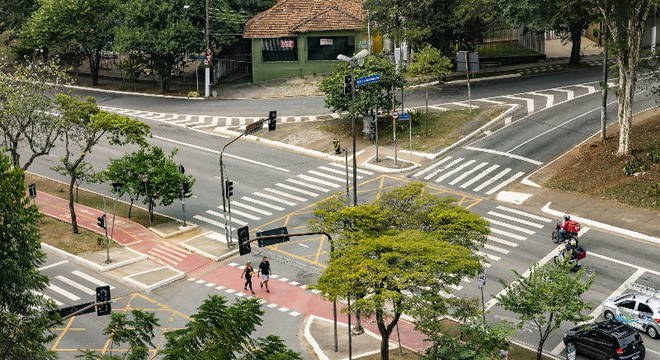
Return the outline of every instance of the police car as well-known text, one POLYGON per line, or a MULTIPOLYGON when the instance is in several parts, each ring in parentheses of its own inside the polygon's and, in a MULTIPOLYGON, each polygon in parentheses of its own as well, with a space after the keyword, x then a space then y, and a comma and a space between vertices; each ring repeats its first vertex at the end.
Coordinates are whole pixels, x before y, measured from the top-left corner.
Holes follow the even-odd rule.
POLYGON ((658 339, 660 336, 660 290, 633 283, 629 288, 633 292, 607 299, 603 304, 604 308, 603 315, 606 320, 613 320, 626 323, 636 329, 647 333, 651 338, 658 339))

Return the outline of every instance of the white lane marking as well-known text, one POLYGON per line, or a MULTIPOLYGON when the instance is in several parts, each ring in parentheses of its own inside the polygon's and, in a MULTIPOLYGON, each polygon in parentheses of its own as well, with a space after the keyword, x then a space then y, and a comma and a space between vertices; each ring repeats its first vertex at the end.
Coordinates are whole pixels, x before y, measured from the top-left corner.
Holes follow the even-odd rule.
MULTIPOLYGON (((231 210, 232 216, 232 217, 236 215, 240 216, 253 220, 258 221, 256 220, 261 220, 261 218, 241 211, 239 210, 233 209, 231 210)), ((236 204, 232 202, 232 206, 236 204)), ((218 209, 222 208, 220 207, 222 206, 218 206, 218 209)))
POLYGON ((36 270, 41 271, 42 271, 50 268, 58 266, 63 264, 68 263, 68 260, 63 260, 58 262, 44 266, 41 267, 36 270))
MULTIPOLYGON (((83 279, 98 286, 105 286, 109 285, 109 284, 105 282, 95 278, 87 274, 77 270, 76 270, 71 273, 83 279)), ((110 289, 115 289, 115 287, 111 285, 110 285, 110 289)))
POLYGON ((232 262, 227 265, 234 267, 240 266, 239 265, 239 264, 232 262))
POLYGON ((512 247, 516 247, 519 245, 516 243, 512 242, 496 237, 489 235, 487 237, 488 240, 501 244, 512 247))
POLYGON ((307 200, 306 198, 302 198, 298 196, 297 196, 281 191, 270 188, 264 188, 264 190, 281 196, 287 197, 300 202, 306 202, 307 200))
POLYGON ((497 256, 487 253, 485 253, 481 251, 476 251, 477 254, 483 257, 485 257, 489 259, 494 261, 498 261, 502 259, 501 258, 497 256))
POLYGON ((464 168, 469 166, 476 162, 476 160, 469 160, 469 161, 442 175, 435 179, 435 182, 440 182, 464 168))
POLYGON ((225 224, 207 218, 199 215, 194 215, 193 218, 210 224, 216 226, 220 228, 224 228, 225 224))
POLYGON ((62 306, 65 305, 61 302, 45 294, 41 293, 37 291, 31 291, 35 294, 41 296, 47 300, 51 301, 58 306, 62 306))
POLYGON ((249 210, 259 213, 263 215, 268 216, 272 215, 272 213, 252 206, 235 201, 234 202, 233 200, 232 205, 236 206, 249 210))
POLYGON ((341 186, 340 185, 326 181, 322 180, 302 174, 296 176, 302 179, 320 184, 333 187, 335 188, 339 188, 341 186))
POLYGON ((222 290, 226 288, 223 286, 216 286, 215 289, 220 290, 222 290))
POLYGON ((450 110, 448 108, 434 105, 429 105, 429 108, 434 109, 440 111, 446 111, 450 110))
POLYGON ((428 172, 441 165, 452 158, 451 156, 448 156, 430 166, 420 171, 413 175, 413 177, 418 177, 428 172))
POLYGON ((485 194, 490 195, 494 193, 504 187, 513 182, 519 178, 524 175, 524 172, 518 172, 506 180, 505 180, 488 191, 485 194))
POLYGON ((324 192, 329 192, 330 190, 319 186, 294 179, 288 179, 285 181, 292 183, 310 188, 316 190, 324 192))
POLYGON ((309 246, 305 244, 301 243, 298 243, 298 245, 302 247, 309 248, 309 246))
POLYGON ((70 299, 70 300, 77 301, 81 298, 77 296, 55 285, 51 284, 50 283, 47 287, 51 290, 60 294, 70 299))
POLYGON ((575 91, 566 89, 558 88, 554 88, 552 89, 548 89, 552 91, 565 92, 567 95, 567 100, 572 100, 574 97, 574 92, 575 91))
MULTIPOLYGON (((162 263, 162 262, 166 262, 173 265, 176 265, 180 262, 177 260, 173 260, 159 253, 157 253, 151 250, 150 250, 146 252, 147 254, 151 255, 150 259, 158 261, 162 263)), ((165 265, 167 264, 162 264, 165 265)))
MULTIPOLYGON (((345 176, 345 168, 344 171, 336 169, 329 168, 324 166, 320 166, 319 169, 330 172, 345 176)), ((349 171, 349 178, 352 178, 353 174, 349 171)), ((363 177, 359 175, 358 174, 357 179, 362 179, 363 177)))
POLYGON ((277 202, 282 203, 289 206, 294 206, 297 204, 286 200, 281 199, 277 197, 266 194, 259 192, 255 192, 251 194, 254 195, 270 200, 277 202))
POLYGON ((294 286, 296 286, 300 285, 300 283, 296 281, 290 281, 289 283, 294 286))
POLYGON ((488 153, 508 157, 514 159, 523 161, 531 163, 535 165, 542 165, 543 163, 539 161, 525 157, 509 153, 515 149, 510 150, 506 152, 496 150, 466 146, 464 148, 469 150, 488 153))
POLYGON ((236 295, 238 297, 242 297, 246 295, 245 293, 240 292, 236 292, 235 296, 236 295))
POLYGON ((527 229, 513 225, 503 222, 488 218, 483 218, 488 221, 493 225, 496 225, 521 232, 527 234, 532 235, 536 233, 535 231, 527 229))
MULTIPOLYGON (((626 291, 628 287, 643 275, 647 271, 644 269, 638 268, 635 272, 607 297, 606 299, 608 299, 619 295, 626 291)), ((600 305, 595 308, 590 315, 592 318, 592 320, 578 324, 580 325, 591 322, 597 320, 599 316, 603 310, 604 306, 604 301, 600 305)), ((560 342, 551 352, 552 354, 557 355, 561 353, 565 348, 564 342, 560 342)))
POLYGON ((493 251, 498 252, 502 254, 508 254, 509 252, 510 251, 499 247, 487 244, 485 244, 483 249, 487 249, 493 251))
POLYGON ((493 100, 487 99, 475 99, 477 100, 473 100, 473 102, 478 101, 483 102, 490 103, 494 104, 499 105, 505 104, 505 102, 493 100))
POLYGON ((550 94, 539 93, 533 92, 531 92, 527 94, 543 97, 547 98, 546 99, 546 107, 552 107, 554 104, 554 95, 550 94))
POLYGON ((470 170, 465 172, 458 177, 453 180, 448 184, 452 185, 455 185, 469 175, 475 172, 489 163, 485 162, 482 162, 470 170))
POLYGON ((522 211, 515 209, 503 206, 499 205, 501 206, 497 206, 497 209, 501 210, 506 211, 531 218, 537 220, 548 223, 551 223, 552 221, 553 220, 549 219, 522 211))
MULTIPOLYGON (((358 168, 355 170, 359 173, 370 176, 371 175, 375 174, 374 173, 370 171, 358 168)), ((333 162, 328 164, 330 165, 344 169, 345 167, 346 166, 338 163, 335 163, 333 162)), ((353 168, 349 166, 349 171, 352 171, 353 168)), ((359 151, 358 154, 359 156, 359 151)))
POLYGON ((185 258, 176 255, 172 253, 168 252, 157 246, 150 249, 149 252, 152 252, 156 254, 159 254, 168 258, 175 260, 177 263, 183 260, 185 258))
POLYGON ((167 248, 171 251, 173 251, 178 254, 185 257, 188 255, 192 254, 191 253, 184 249, 173 244, 167 243, 166 241, 159 245, 161 245, 166 247, 167 248))
POLYGON ((314 197, 318 197, 320 195, 319 194, 305 190, 297 188, 294 187, 286 184, 278 183, 277 182, 276 186, 289 190, 301 193, 302 194, 303 194, 314 197))
POLYGON ((338 181, 339 183, 343 183, 347 180, 344 178, 335 176, 312 170, 311 170, 306 173, 310 174, 324 178, 331 180, 338 181))
MULTIPOLYGON (((225 153, 224 156, 240 160, 246 162, 280 171, 290 173, 290 170, 265 163, 242 157, 230 154, 225 153)), ((169 142, 188 147, 208 152, 219 155, 220 153, 219 151, 187 143, 155 135, 153 135, 153 138, 169 142)))
POLYGON ((489 211, 487 214, 505 219, 516 222, 534 227, 541 229, 545 226, 540 224, 539 224, 529 221, 521 219, 511 216, 492 211, 489 211))
POLYGON ((503 96, 504 98, 513 99, 511 100, 525 101, 526 103, 528 115, 534 112, 534 99, 520 97, 510 96, 503 96))
POLYGON ((186 279, 188 280, 186 281, 195 281, 196 279, 197 278, 190 277, 186 279))
POLYGON ((205 286, 209 287, 213 287, 215 284, 208 282, 210 283, 205 284, 205 286))
POLYGON ((278 211, 282 211, 285 210, 284 208, 274 205, 255 199, 245 196, 240 199, 247 201, 273 209, 278 211))
POLYGON ((463 107, 474 109, 478 109, 479 107, 475 105, 472 105, 466 104, 463 102, 451 102, 453 103, 449 103, 449 105, 454 105, 458 106, 463 107))
POLYGON ((464 160, 462 159, 464 158, 458 158, 445 165, 436 169, 428 174, 423 179, 428 180, 439 173, 446 170, 459 163, 464 160))
MULTIPOLYGON (((211 215, 215 216, 219 218, 224 219, 224 215, 221 213, 211 210, 206 210, 205 212, 211 215)), ((248 225, 248 223, 234 218, 232 216, 231 220, 229 220, 229 216, 228 219, 228 220, 237 224, 243 226, 248 225)))
POLYGON ((96 294, 95 290, 93 290, 83 285, 65 277, 61 275, 59 275, 55 277, 55 278, 79 290, 89 295, 94 295, 96 294))
POLYGON ((295 311, 293 311, 289 313, 290 315, 295 317, 300 315, 300 313, 295 311))
POLYGON ((290 279, 287 278, 281 278, 280 281, 286 282, 290 279))
POLYGON ((271 273, 270 278, 278 278, 279 276, 280 275, 272 274, 271 273))
POLYGON ((523 241, 527 240, 527 237, 515 234, 502 230, 494 228, 490 228, 491 233, 496 233, 502 235, 518 240, 523 241))
POLYGON ((278 306, 279 305, 273 304, 272 303, 267 305, 269 308, 274 308, 278 306))
POLYGON ((491 172, 500 167, 498 166, 500 165, 495 164, 480 173, 471 179, 461 185, 460 188, 466 188, 479 180, 491 172))
POLYGON ((236 292, 236 290, 232 289, 227 289, 224 291, 231 294, 236 292))
POLYGON ((477 192, 480 191, 494 182, 505 175, 513 169, 509 168, 506 168, 494 176, 482 183, 473 190, 477 192))
POLYGON ((464 286, 452 285, 448 285, 448 287, 453 289, 457 291, 460 291, 463 287, 464 286))

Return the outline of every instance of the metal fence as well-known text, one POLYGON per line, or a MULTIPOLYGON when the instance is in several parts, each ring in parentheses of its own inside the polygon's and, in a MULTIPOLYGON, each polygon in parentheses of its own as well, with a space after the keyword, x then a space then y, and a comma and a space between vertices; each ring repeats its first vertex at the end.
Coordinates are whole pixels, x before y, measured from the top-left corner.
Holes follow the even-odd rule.
POLYGON ((219 72, 220 77, 233 74, 242 74, 247 75, 251 74, 252 67, 251 66, 251 54, 233 54, 235 55, 225 56, 215 59, 218 63, 217 68, 219 72))
POLYGON ((475 47, 481 57, 511 57, 522 56, 545 55, 545 35, 543 32, 529 31, 525 31, 518 29, 503 29, 490 31, 484 34, 483 41, 475 47))

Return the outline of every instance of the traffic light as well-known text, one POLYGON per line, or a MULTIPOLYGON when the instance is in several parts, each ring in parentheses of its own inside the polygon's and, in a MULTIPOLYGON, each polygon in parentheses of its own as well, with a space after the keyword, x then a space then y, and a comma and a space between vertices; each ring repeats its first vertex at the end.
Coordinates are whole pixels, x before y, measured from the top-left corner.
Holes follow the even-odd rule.
POLYGON ((185 181, 181 183, 181 189, 183 194, 185 194, 189 193, 191 189, 191 185, 190 182, 186 181, 185 181))
POLYGON ((233 181, 227 180, 225 182, 225 195, 228 200, 232 195, 233 197, 233 181))
POLYGON ((334 139, 332 140, 334 149, 336 155, 338 155, 342 153, 341 150, 341 144, 340 139, 334 139))
POLYGON ((352 91, 353 83, 352 79, 353 80, 351 75, 346 75, 344 79, 344 95, 351 95, 352 91))
POLYGON ((105 229, 106 229, 106 216, 105 214, 98 217, 97 218, 97 224, 100 228, 105 229))
POLYGON ((271 111, 269 112, 268 125, 268 129, 269 131, 273 131, 276 130, 277 118, 277 111, 271 111))
MULTIPOLYGON (((107 286, 101 286, 96 288, 96 303, 111 301, 110 286, 106 285, 107 286)), ((106 315, 111 313, 111 303, 96 306, 97 316, 101 316, 106 315)))
POLYGON ((239 253, 242 257, 242 255, 249 254, 251 251, 251 246, 249 240, 249 231, 248 226, 245 226, 238 229, 237 230, 239 250, 239 253))

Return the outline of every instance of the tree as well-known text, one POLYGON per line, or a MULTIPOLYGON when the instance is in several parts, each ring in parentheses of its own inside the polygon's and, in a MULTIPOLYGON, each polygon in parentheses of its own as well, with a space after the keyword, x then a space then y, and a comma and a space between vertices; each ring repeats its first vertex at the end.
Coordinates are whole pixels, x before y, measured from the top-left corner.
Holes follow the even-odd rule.
MULTIPOLYGON (((74 200, 77 204, 79 201, 79 187, 83 182, 92 183, 99 181, 98 173, 94 172, 92 165, 84 161, 76 168, 75 193, 75 198, 74 200)), ((68 171, 62 165, 58 165, 50 168, 54 171, 64 176, 68 176, 68 171)))
MULTIPOLYGON (((437 78, 440 83, 443 77, 451 73, 453 66, 451 60, 444 56, 442 54, 439 50, 429 45, 427 45, 414 55, 414 59, 408 67, 407 71, 411 76, 424 77, 431 76, 437 78)), ((426 119, 425 130, 426 136, 428 136, 428 101, 430 88, 427 85, 426 89, 425 104, 426 119)))
POLYGON ((0 253, 2 257, 0 264, 0 334, 0 360, 23 359, 29 360, 48 359, 55 359, 56 355, 44 345, 56 338, 49 328, 58 322, 47 312, 55 306, 34 292, 43 291, 48 282, 47 277, 40 274, 37 268, 45 261, 45 255, 41 250, 38 222, 40 217, 37 207, 27 198, 23 171, 13 166, 7 156, 0 154, 0 220, 0 253))
POLYGON ((110 145, 145 144, 145 137, 150 135, 149 125, 128 117, 101 111, 96 104, 94 98, 89 97, 85 100, 80 100, 67 95, 59 94, 57 98, 60 113, 64 123, 63 137, 65 154, 61 162, 70 179, 69 184, 69 208, 73 233, 79 233, 74 206, 74 187, 81 173, 79 169, 86 157, 100 140, 107 136, 110 145))
POLYGON ((422 328, 422 331, 426 334, 431 345, 425 352, 422 358, 425 360, 486 360, 499 359, 501 355, 499 352, 507 346, 506 338, 515 332, 513 326, 506 322, 492 323, 483 323, 480 318, 471 318, 468 322, 459 325, 460 337, 452 336, 449 329, 436 319, 432 328, 422 328))
POLYGON ((57 61, 47 62, 17 63, 11 72, 0 74, 0 131, 5 141, 5 147, 11 156, 12 162, 14 166, 27 170, 38 157, 49 154, 62 134, 63 128, 61 120, 53 111, 56 106, 54 96, 61 88, 49 84, 69 84, 70 78, 59 65, 57 61), (21 151, 29 150, 27 160, 21 163, 21 151))
POLYGON ((630 154, 632 150, 630 140, 632 129, 632 112, 637 76, 637 70, 640 60, 640 53, 641 39, 648 16, 653 5, 660 6, 660 0, 591 0, 599 9, 612 41, 610 45, 615 55, 619 74, 617 94, 619 131, 619 144, 617 154, 621 156, 630 154))
POLYGON ((161 352, 165 360, 209 359, 232 360, 236 359, 253 360, 274 360, 283 359, 297 360, 301 359, 299 355, 285 347, 281 339, 276 336, 269 336, 265 338, 253 338, 252 334, 258 325, 262 324, 262 317, 264 313, 261 309, 257 299, 238 300, 234 305, 228 306, 223 298, 218 296, 211 296, 201 305, 197 314, 192 315, 192 319, 185 328, 166 333, 167 343, 161 352))
POLYGON ((533 324, 538 331, 539 339, 537 350, 537 360, 542 360, 543 346, 551 333, 560 328, 562 322, 569 321, 575 323, 590 320, 590 316, 582 314, 582 311, 590 309, 590 305, 581 298, 593 283, 593 274, 588 275, 584 268, 573 274, 569 271, 570 264, 560 265, 549 264, 542 266, 533 266, 530 270, 529 277, 525 277, 514 271, 517 277, 516 281, 510 284, 501 282, 505 288, 504 293, 496 298, 503 308, 519 315, 519 326, 529 323, 533 324))
MULTIPOLYGON (((403 79, 401 75, 397 73, 393 64, 383 57, 379 56, 368 56, 365 60, 364 67, 356 68, 355 73, 356 78, 377 74, 381 75, 381 81, 359 87, 356 91, 355 98, 355 111, 357 115, 367 116, 370 110, 377 108, 388 111, 392 109, 393 94, 392 89, 402 86, 403 79)), ((332 111, 339 112, 346 112, 350 110, 353 103, 351 94, 345 95, 343 89, 345 76, 351 75, 351 69, 347 62, 342 62, 334 68, 332 74, 322 80, 319 85, 319 89, 326 94, 325 102, 332 111)))
POLYGON ((369 15, 375 29, 392 39, 396 44, 400 44, 405 41, 413 43, 428 35, 431 31, 430 28, 423 26, 423 21, 429 15, 425 15, 425 11, 432 9, 433 0, 365 0, 364 7, 369 11, 369 15))
POLYGON ((36 0, 0 0, 0 34, 6 30, 12 30, 20 28, 33 11, 37 8, 38 5, 36 0))
POLYGON ((124 155, 121 159, 112 160, 102 177, 110 181, 124 184, 119 195, 128 194, 131 204, 129 208, 129 219, 134 201, 140 198, 144 198, 144 203, 148 205, 150 216, 153 221, 153 214, 154 206, 158 203, 163 206, 168 206, 176 200, 192 196, 192 189, 195 179, 191 176, 183 174, 179 171, 178 165, 174 160, 177 150, 176 148, 167 156, 161 148, 152 146, 146 146, 133 153, 124 155))
POLYGON ((115 10, 118 3, 114 0, 42 0, 38 9, 34 12, 23 28, 23 37, 33 48, 43 48, 53 50, 65 47, 79 48, 88 59, 92 80, 92 85, 98 85, 99 71, 101 55, 112 44, 116 25, 116 18, 115 10))

